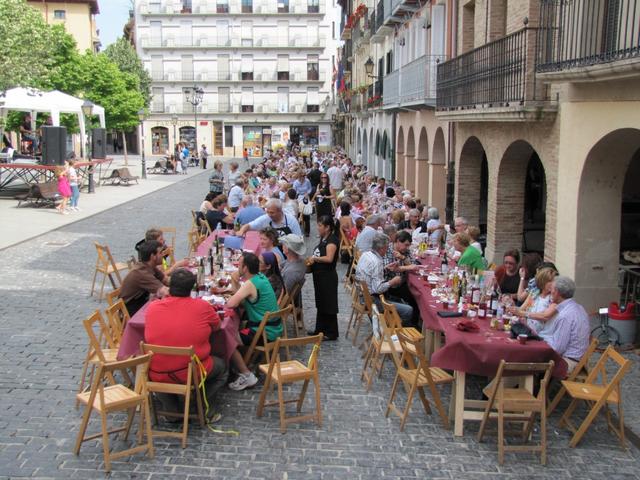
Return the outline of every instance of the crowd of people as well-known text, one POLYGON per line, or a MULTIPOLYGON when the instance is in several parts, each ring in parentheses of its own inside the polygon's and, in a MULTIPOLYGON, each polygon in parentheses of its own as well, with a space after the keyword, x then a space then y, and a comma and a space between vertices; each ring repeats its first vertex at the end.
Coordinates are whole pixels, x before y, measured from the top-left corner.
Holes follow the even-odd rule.
MULTIPOLYGON (((355 272, 355 279, 364 284, 382 312, 381 294, 395 306, 404 326, 422 328, 421 313, 408 284, 408 276, 419 267, 411 246, 423 241, 431 248, 441 248, 447 260, 475 272, 495 268, 496 289, 512 300, 510 312, 523 318, 533 333, 544 339, 572 368, 588 348, 589 319, 584 309, 572 299, 576 286, 570 278, 559 276, 554 264, 543 262, 538 254, 527 254, 521 259, 518 250, 507 250, 500 266, 489 265, 483 255, 479 228, 468 223, 464 217, 456 218, 452 225, 445 225, 437 208, 426 205, 398 182, 376 177, 368 172, 366 166, 354 163, 341 149, 303 154, 293 148, 276 150, 261 162, 241 170, 237 162, 231 162, 226 176, 221 161, 216 161, 209 179, 209 191, 196 211, 211 230, 233 229, 235 235, 242 236, 249 231, 260 231, 260 252, 243 252, 236 271, 231 276, 231 296, 225 305, 230 308, 242 308, 247 325, 238 332, 242 345, 249 345, 265 313, 277 310, 279 296, 304 283, 307 274, 311 274, 315 295, 316 319, 308 334, 323 333, 325 341, 335 341, 340 335, 337 316, 339 311, 337 261, 351 262, 351 258, 341 258, 341 245, 352 242, 359 256, 355 272), (313 214, 319 239, 306 245, 313 214)), ((178 346, 193 345, 210 376, 208 394, 214 395, 228 373, 222 359, 210 357, 209 336, 221 324, 218 314, 203 301, 188 297, 197 278, 186 268, 188 260, 181 260, 170 266, 166 265, 167 250, 160 231, 152 229, 137 246, 139 262, 123 281, 120 295, 132 315, 153 296, 159 298, 146 313, 145 339, 150 342, 178 346), (172 315, 181 321, 169 321, 172 315)), ((238 351, 233 353, 230 364, 236 375, 229 387, 237 391, 253 386, 258 380, 238 351)), ((151 375, 165 378, 168 367, 160 355, 152 359, 151 375)), ((278 318, 265 327, 270 342, 282 334, 283 324, 278 318)), ((299 296, 294 301, 301 306, 299 296)))

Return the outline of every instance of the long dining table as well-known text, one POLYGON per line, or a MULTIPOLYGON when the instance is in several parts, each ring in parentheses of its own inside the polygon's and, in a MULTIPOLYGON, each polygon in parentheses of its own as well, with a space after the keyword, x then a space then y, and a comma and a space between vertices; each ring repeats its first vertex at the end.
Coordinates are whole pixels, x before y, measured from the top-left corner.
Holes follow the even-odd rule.
MULTIPOLYGON (((224 308, 218 312, 221 317, 221 328, 211 334, 212 355, 218 356, 228 362, 232 354, 238 346, 238 331, 240 323, 240 318, 236 310, 224 308)), ((139 353, 139 343, 144 340, 144 332, 147 306, 151 303, 148 302, 130 318, 124 329, 117 356, 118 360, 123 360, 139 353)), ((259 232, 250 231, 241 239, 237 239, 244 251, 251 251, 258 254, 260 250, 260 239, 259 232)), ((212 232, 199 246, 196 252, 196 256, 206 256, 218 235, 221 239, 230 235, 229 231, 221 230, 212 232)))
MULTIPOLYGON (((557 378, 565 378, 567 371, 567 365, 560 355, 556 352, 544 341, 527 341, 524 345, 511 338, 510 333, 490 328, 490 317, 475 320, 479 328, 475 331, 461 331, 455 326, 460 317, 442 318, 437 312, 446 310, 438 298, 433 295, 429 285, 422 276, 413 273, 408 276, 408 285, 418 304, 423 324, 423 332, 438 337, 443 333, 445 340, 441 347, 436 340, 435 350, 430 360, 430 365, 454 372, 455 382, 451 412, 454 420, 454 435, 463 436, 464 420, 481 420, 487 401, 466 398, 466 378, 468 374, 493 378, 502 359, 508 362, 546 362, 553 360, 555 364, 552 374, 557 378)), ((428 269, 435 270, 439 269, 440 261, 437 256, 428 256, 420 261, 428 269)), ((532 392, 533 382, 531 376, 525 380, 525 387, 532 392)))

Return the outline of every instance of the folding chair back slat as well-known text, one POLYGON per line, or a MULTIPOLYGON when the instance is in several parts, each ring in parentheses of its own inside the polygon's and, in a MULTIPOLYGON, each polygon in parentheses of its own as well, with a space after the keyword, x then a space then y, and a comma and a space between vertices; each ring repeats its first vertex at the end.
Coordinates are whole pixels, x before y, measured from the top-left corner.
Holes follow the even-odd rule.
POLYGON ((111 333, 111 337, 117 346, 120 342, 126 325, 130 319, 128 311, 123 299, 120 299, 108 307, 105 311, 108 321, 107 325, 111 333))
POLYGON ((258 351, 264 353, 267 361, 269 361, 269 351, 274 344, 273 342, 269 343, 267 337, 265 327, 269 321, 276 318, 280 318, 283 325, 283 336, 286 340, 286 319, 292 312, 292 308, 290 304, 289 306, 274 312, 267 312, 263 317, 254 335, 251 343, 245 353, 243 357, 245 365, 249 365, 258 351), (264 345, 258 345, 258 343, 262 339, 264 345))

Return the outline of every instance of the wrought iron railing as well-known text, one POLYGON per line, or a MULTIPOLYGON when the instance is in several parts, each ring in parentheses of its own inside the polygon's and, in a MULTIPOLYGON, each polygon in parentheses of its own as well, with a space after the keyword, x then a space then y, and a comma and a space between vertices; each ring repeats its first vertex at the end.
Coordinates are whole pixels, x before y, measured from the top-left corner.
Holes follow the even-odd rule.
POLYGON ((640 0, 541 0, 540 19, 536 68, 537 72, 552 72, 627 59, 640 56, 640 0))
POLYGON ((384 4, 383 0, 379 0, 376 7, 376 16, 375 27, 374 34, 384 23, 385 15, 384 4))
POLYGON ((522 104, 526 101, 536 99, 536 88, 534 70, 535 35, 538 29, 524 28, 514 33, 484 45, 469 52, 439 64, 437 68, 437 109, 469 108, 507 106, 517 103, 522 104))

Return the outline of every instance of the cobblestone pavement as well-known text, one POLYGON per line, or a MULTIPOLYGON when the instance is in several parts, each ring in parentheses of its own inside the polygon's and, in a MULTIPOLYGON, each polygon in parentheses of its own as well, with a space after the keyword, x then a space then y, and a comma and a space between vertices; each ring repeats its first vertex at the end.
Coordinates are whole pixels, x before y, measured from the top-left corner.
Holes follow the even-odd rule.
MULTIPOLYGON (((215 434, 194 425, 190 430, 188 447, 182 450, 177 441, 157 440, 155 459, 136 456, 114 462, 111 477, 138 479, 258 478, 278 479, 467 478, 475 480, 483 478, 640 478, 640 451, 633 447, 623 451, 600 419, 577 449, 568 449, 569 433, 558 428, 558 415, 550 419, 548 467, 542 467, 532 454, 508 454, 505 466, 498 466, 495 436, 480 444, 475 440, 476 424, 466 428, 464 438, 454 438, 450 430, 445 430, 437 416, 425 414, 416 401, 404 432, 400 432, 398 419, 383 417, 393 377, 391 365, 386 365, 382 378, 376 380, 370 393, 366 393, 360 382, 361 352, 342 337, 338 342, 323 343, 320 356, 323 427, 311 423, 293 424, 285 435, 280 434, 277 410, 270 410, 259 420, 255 414, 260 387, 242 392, 222 391, 218 406, 224 416, 220 428, 240 431, 238 436, 215 434)), ((127 259, 148 225, 178 227, 178 251, 186 252, 186 233, 190 223, 188 210, 198 206, 206 190, 207 176, 198 176, 1 252, 0 307, 0 478, 36 477, 41 478, 103 478, 101 443, 87 442, 77 457, 71 452, 80 421, 80 412, 74 409, 74 396, 88 342, 80 321, 101 305, 88 296, 95 258, 94 239, 109 244, 116 259, 127 259)), ((627 424, 640 433, 640 417, 636 400, 640 391, 637 366, 627 378, 624 392, 627 424)), ((315 318, 313 292, 310 277, 304 288, 305 317, 309 328, 315 318)), ((340 329, 345 329, 349 311, 347 294, 340 288, 340 329)), ((443 389, 443 401, 449 402, 449 387, 443 389)))

